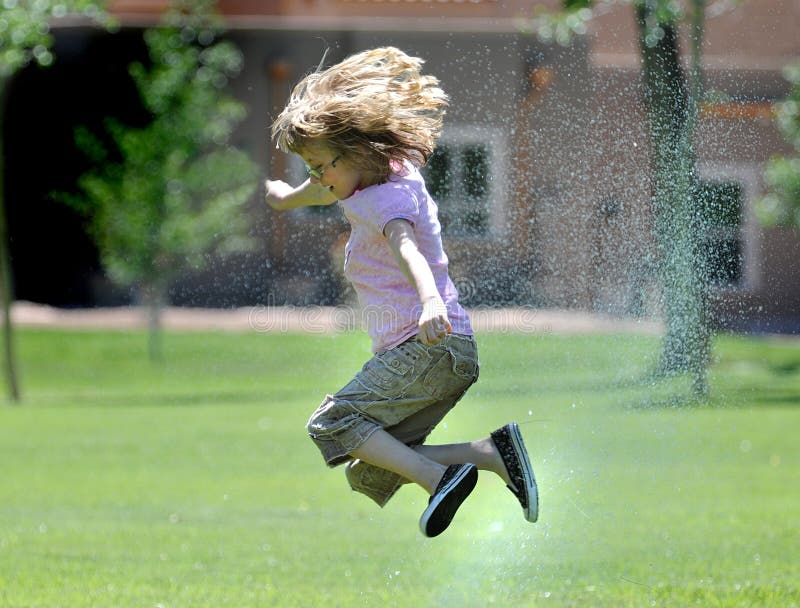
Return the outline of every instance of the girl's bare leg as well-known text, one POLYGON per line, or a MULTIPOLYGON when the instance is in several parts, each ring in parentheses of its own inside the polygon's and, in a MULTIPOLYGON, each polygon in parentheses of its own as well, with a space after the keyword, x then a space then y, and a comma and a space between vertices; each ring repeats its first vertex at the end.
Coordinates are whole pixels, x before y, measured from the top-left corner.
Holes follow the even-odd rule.
POLYGON ((423 487, 429 494, 433 494, 447 466, 453 464, 473 463, 480 469, 495 473, 509 486, 513 486, 502 459, 490 437, 466 443, 438 445, 422 445, 410 448, 383 430, 379 430, 350 455, 368 463, 393 472, 423 487))
MULTIPOLYGON (((381 429, 376 431, 357 449, 349 454, 352 456, 370 464, 393 472, 423 487, 429 494, 433 494, 446 469, 446 465, 428 457, 404 444, 385 431, 381 429)), ((472 461, 464 460, 447 464, 460 464, 472 461)))
POLYGON ((486 438, 467 443, 439 445, 422 445, 414 447, 413 450, 427 458, 443 465, 457 464, 468 462, 475 464, 479 469, 490 471, 500 476, 507 485, 513 486, 502 459, 491 438, 486 438))

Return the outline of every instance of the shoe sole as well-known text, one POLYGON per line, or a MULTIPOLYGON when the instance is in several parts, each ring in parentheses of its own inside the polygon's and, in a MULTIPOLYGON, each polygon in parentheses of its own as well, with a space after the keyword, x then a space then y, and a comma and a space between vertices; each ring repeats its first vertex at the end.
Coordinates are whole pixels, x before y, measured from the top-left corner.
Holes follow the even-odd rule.
POLYGON ((508 425, 509 431, 509 436, 520 463, 524 480, 528 501, 527 509, 523 509, 525 519, 530 522, 536 522, 538 518, 538 488, 535 479, 532 467, 529 460, 527 451, 517 424, 513 423, 508 425))
POLYGON ((450 524, 460 506, 473 490, 478 480, 477 466, 471 464, 464 467, 434 496, 420 519, 420 530, 426 537, 435 537, 442 533, 450 524), (432 528, 428 526, 435 524, 432 528))

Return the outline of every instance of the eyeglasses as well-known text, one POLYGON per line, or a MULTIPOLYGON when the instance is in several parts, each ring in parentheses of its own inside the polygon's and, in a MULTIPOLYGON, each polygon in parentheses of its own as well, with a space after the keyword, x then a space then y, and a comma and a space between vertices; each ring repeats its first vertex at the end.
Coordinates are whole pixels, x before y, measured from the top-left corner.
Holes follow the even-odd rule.
POLYGON ((306 166, 306 172, 309 178, 313 178, 319 180, 321 180, 324 174, 329 168, 334 167, 335 169, 335 163, 340 159, 342 155, 340 154, 333 159, 330 163, 320 169, 317 169, 306 166))

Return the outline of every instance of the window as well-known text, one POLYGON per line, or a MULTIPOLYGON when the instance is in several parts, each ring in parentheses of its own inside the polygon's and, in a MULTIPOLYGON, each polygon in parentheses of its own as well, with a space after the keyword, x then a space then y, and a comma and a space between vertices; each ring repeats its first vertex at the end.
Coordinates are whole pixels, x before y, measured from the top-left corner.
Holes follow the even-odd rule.
POLYGON ((700 233, 700 254, 709 283, 719 287, 739 286, 743 278, 743 250, 742 233, 743 187, 737 182, 702 181, 697 186, 696 199, 698 207, 698 217, 700 233))
POLYGON ((485 145, 477 144, 461 148, 444 144, 439 146, 431 159, 425 172, 428 191, 438 203, 443 231, 448 234, 475 235, 485 235, 489 230, 488 181, 488 152, 485 145))
POLYGON ((428 190, 439 207, 439 216, 444 234, 452 236, 488 236, 499 231, 502 224, 502 194, 499 187, 503 180, 496 178, 503 173, 503 159, 499 151, 503 149, 498 135, 488 136, 486 128, 479 130, 473 126, 456 127, 444 134, 428 164, 423 170, 428 190))

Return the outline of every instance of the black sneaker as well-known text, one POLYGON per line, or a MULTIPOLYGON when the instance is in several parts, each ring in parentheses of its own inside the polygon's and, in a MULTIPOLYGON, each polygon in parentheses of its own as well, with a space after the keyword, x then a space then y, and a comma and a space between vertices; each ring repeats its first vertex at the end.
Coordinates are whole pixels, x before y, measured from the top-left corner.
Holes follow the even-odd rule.
POLYGON ((517 424, 513 422, 491 433, 491 437, 501 456, 510 477, 515 487, 507 486, 520 502, 526 521, 535 522, 538 518, 538 491, 534 475, 522 437, 517 424))
POLYGON ((448 527, 461 504, 473 490, 477 482, 478 470, 474 464, 449 465, 446 470, 434 493, 430 498, 428 506, 423 513, 420 520, 420 528, 423 534, 429 537, 434 537, 439 535, 448 527))

